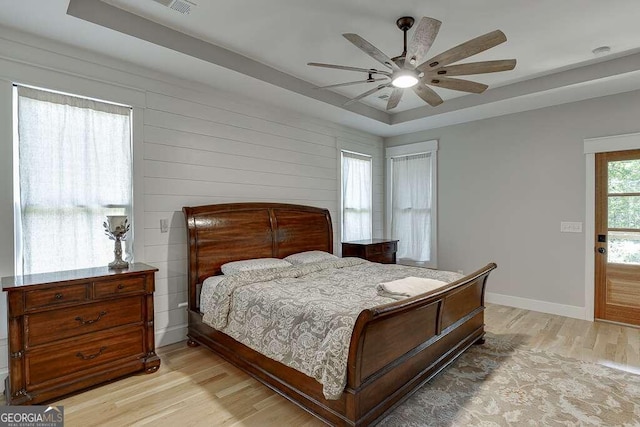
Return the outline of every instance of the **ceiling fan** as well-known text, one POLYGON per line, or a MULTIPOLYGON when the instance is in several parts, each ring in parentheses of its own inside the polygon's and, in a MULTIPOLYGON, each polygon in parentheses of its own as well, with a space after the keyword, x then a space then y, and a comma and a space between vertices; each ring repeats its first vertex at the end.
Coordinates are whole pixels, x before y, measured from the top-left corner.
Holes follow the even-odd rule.
POLYGON ((425 58, 438 33, 441 24, 439 20, 427 17, 422 18, 415 29, 411 42, 407 46, 407 33, 415 22, 413 17, 401 17, 395 22, 404 35, 404 48, 402 53, 392 59, 357 34, 348 33, 342 35, 350 42, 386 67, 380 70, 311 62, 306 65, 312 66, 352 71, 365 73, 368 77, 364 80, 342 83, 319 87, 319 89, 328 89, 365 83, 384 82, 346 102, 345 106, 356 102, 385 88, 394 88, 388 99, 386 109, 391 110, 399 104, 405 88, 412 88, 415 93, 428 104, 435 107, 444 101, 430 86, 440 87, 458 91, 473 93, 482 93, 488 88, 486 84, 449 77, 498 72, 512 70, 516 64, 516 59, 488 61, 449 65, 496 46, 506 41, 506 37, 502 31, 496 30, 465 42, 427 60, 425 58))

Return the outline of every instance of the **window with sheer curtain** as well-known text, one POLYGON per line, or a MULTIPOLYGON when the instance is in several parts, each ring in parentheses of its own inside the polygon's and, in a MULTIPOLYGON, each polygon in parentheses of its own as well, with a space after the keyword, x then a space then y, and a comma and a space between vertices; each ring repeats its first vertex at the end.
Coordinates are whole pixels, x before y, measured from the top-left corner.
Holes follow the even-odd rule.
POLYGON ((357 240, 370 239, 372 235, 372 164, 371 157, 347 151, 342 151, 342 241, 353 241, 357 240))
MULTIPOLYGON (((127 215, 131 223, 132 215, 132 161, 131 108, 83 98, 26 87, 18 86, 14 97, 17 102, 15 116, 17 133, 16 138, 16 225, 16 270, 21 274, 25 274, 103 266, 113 260, 114 245, 104 233, 103 225, 106 215, 127 215)), ((127 241, 123 251, 128 254, 131 241, 127 241)))
POLYGON ((399 240, 397 258, 425 264, 433 261, 431 250, 432 235, 432 184, 431 180, 432 156, 430 152, 391 158, 391 216, 391 234, 393 238, 399 240))

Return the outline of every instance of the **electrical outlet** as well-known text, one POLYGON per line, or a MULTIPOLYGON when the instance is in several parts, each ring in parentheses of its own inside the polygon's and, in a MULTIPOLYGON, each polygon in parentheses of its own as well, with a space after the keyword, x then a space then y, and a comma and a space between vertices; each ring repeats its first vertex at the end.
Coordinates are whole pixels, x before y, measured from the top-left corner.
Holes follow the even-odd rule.
POLYGON ((561 226, 560 230, 561 232, 576 233, 582 233, 582 222, 561 222, 561 226))
POLYGON ((160 222, 160 229, 161 233, 167 233, 168 231, 168 220, 166 219, 161 219, 160 222))

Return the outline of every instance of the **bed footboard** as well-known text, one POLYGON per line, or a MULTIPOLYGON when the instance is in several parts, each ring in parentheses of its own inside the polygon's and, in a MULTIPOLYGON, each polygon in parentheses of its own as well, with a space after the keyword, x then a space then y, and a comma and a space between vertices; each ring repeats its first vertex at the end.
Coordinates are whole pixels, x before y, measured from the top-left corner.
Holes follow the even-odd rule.
POLYGON ((431 378, 450 363, 473 343, 482 339, 484 335, 484 298, 486 282, 489 274, 497 265, 492 263, 458 281, 454 282, 442 289, 404 300, 363 311, 357 320, 351 340, 348 364, 348 374, 346 391, 347 397, 348 418, 355 421, 355 425, 366 425, 375 420, 388 410, 408 397, 417 387, 431 378))

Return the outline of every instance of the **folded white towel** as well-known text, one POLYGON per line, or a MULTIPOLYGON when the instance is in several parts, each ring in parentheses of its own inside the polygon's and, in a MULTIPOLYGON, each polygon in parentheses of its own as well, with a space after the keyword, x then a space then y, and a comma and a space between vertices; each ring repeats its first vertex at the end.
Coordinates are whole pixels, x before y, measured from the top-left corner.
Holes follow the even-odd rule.
POLYGON ((381 283, 377 285, 377 292, 379 295, 399 300, 411 297, 440 288, 448 284, 442 281, 432 279, 415 277, 407 277, 404 278, 388 282, 381 283))

